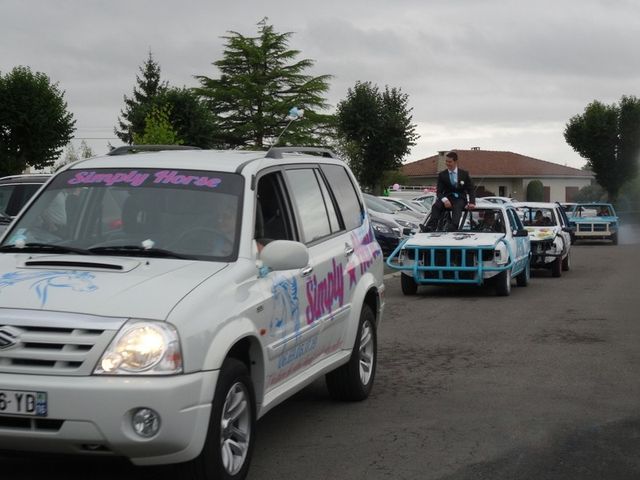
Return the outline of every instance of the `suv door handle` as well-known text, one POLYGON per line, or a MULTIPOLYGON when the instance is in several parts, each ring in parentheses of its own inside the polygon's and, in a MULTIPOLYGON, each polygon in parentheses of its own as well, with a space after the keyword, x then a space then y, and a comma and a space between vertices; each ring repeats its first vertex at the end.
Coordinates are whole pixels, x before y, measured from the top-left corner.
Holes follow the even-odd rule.
POLYGON ((351 256, 354 252, 354 248, 350 245, 351 244, 345 243, 345 256, 347 257, 351 256))
POLYGON ((313 272, 313 268, 312 266, 308 266, 304 268, 303 268, 301 272, 301 276, 304 277, 308 276, 309 275, 313 272))

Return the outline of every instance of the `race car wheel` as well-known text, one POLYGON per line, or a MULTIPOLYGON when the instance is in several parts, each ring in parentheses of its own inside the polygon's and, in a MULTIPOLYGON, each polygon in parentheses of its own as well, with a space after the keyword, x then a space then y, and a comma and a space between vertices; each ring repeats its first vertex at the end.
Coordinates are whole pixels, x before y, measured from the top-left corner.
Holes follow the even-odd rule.
POLYGON ((372 390, 375 376, 377 361, 377 337, 374 312, 366 303, 362 308, 356 339, 348 363, 327 374, 325 378, 327 387, 331 397, 338 400, 359 401, 366 399, 372 390))
POLYGON ((417 292, 418 286, 413 277, 404 273, 401 273, 401 287, 403 295, 415 295, 417 292))
POLYGON ((552 276, 557 278, 561 276, 562 268, 562 261, 561 257, 557 257, 552 263, 551 266, 552 276))
POLYGON ((611 235, 612 244, 614 245, 618 245, 618 233, 615 233, 611 235))
POLYGON ((569 271, 570 269, 570 253, 568 252, 566 256, 562 261, 562 271, 569 271))
POLYGON ((528 262, 525 268, 521 273, 517 275, 516 280, 518 288, 519 287, 525 287, 529 284, 530 276, 530 263, 528 262))
POLYGON ((495 292, 497 296, 509 296, 511 292, 511 269, 500 272, 495 278, 495 292))

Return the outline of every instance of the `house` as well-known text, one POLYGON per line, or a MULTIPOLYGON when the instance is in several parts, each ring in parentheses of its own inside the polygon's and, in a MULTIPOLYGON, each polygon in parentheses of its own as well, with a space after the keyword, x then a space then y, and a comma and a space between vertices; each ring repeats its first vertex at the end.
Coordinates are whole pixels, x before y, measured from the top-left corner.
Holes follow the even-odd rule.
MULTIPOLYGON (((544 188, 544 201, 570 202, 580 189, 591 184, 594 178, 593 173, 510 152, 482 150, 476 147, 469 150, 454 150, 458 155, 458 165, 469 172, 477 187, 476 194, 482 197, 484 193, 514 198, 518 200, 526 200, 527 185, 534 180, 540 180, 544 188)), ((401 172, 409 178, 408 185, 419 185, 425 187, 436 185, 438 172, 445 169, 445 155, 448 151, 441 151, 436 155, 403 165, 401 172)))

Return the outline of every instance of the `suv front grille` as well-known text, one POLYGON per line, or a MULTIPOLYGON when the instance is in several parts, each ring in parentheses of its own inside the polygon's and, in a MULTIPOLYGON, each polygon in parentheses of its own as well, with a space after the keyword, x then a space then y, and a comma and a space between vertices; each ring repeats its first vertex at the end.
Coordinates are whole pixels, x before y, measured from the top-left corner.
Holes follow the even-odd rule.
POLYGON ((64 422, 63 420, 40 418, 30 418, 6 416, 0 416, 0 429, 16 429, 21 430, 44 431, 51 432, 60 430, 64 422))
POLYGON ((0 327, 0 331, 10 332, 14 340, 12 344, 0 349, 0 371, 7 373, 15 373, 63 375, 87 375, 91 373, 98 359, 112 338, 115 332, 108 330, 69 328, 57 328, 32 326, 6 325, 0 327))

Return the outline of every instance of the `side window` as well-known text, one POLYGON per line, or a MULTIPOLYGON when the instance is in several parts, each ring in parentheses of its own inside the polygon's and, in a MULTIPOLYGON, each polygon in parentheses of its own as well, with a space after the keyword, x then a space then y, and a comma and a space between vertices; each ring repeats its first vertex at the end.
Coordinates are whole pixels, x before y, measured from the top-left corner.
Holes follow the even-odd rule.
POLYGON ((324 180, 318 171, 316 171, 316 175, 322 191, 323 196, 325 200, 326 207, 329 218, 332 233, 338 232, 340 230, 340 226, 335 206, 332 200, 324 180))
POLYGON ((314 169, 309 168, 287 170, 286 175, 293 202, 299 215, 300 226, 303 233, 305 243, 309 243, 326 236, 332 233, 331 226, 327 211, 327 204, 332 205, 329 199, 325 199, 324 197, 314 169))
POLYGON ((346 230, 352 230, 360 226, 363 220, 363 209, 355 188, 345 168, 339 165, 322 165, 321 168, 335 196, 346 230))
POLYGON ((516 212, 512 209, 507 209, 507 213, 512 230, 522 230, 524 227, 520 219, 515 213, 516 212))
POLYGON ((289 213, 288 202, 283 187, 282 177, 279 171, 262 176, 258 181, 255 228, 254 238, 258 240, 263 244, 271 240, 296 240, 289 213))

